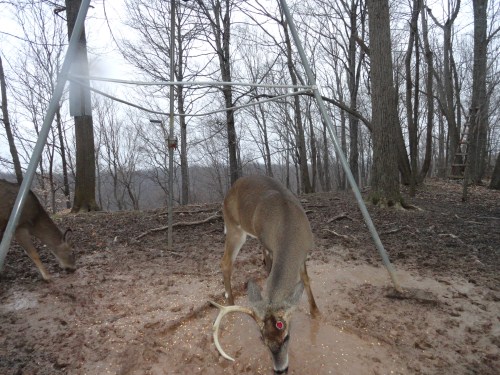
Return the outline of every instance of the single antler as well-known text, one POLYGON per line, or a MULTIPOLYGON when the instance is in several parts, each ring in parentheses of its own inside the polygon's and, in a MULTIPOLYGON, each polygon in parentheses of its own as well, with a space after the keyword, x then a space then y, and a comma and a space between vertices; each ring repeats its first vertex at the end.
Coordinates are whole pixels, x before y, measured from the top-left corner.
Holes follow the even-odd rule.
POLYGON ((218 336, 220 323, 221 323, 222 319, 226 314, 236 312, 240 312, 250 315, 255 321, 255 315, 254 311, 248 308, 241 306, 224 306, 217 303, 213 301, 208 301, 220 310, 218 315, 213 325, 213 336, 215 345, 220 354, 227 360, 234 361, 234 359, 225 353, 221 346, 219 342, 218 336))

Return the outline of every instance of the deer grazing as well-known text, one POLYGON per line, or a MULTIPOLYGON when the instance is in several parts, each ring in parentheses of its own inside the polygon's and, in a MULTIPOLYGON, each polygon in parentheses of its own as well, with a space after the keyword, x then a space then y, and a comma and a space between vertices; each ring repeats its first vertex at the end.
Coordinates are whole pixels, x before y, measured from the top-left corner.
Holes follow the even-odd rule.
MULTIPOLYGON (((35 236, 48 246, 59 262, 62 268, 71 271, 75 271, 75 260, 69 240, 71 233, 68 229, 63 235, 42 206, 34 193, 29 191, 15 231, 15 238, 35 264, 46 282, 50 280, 50 275, 43 265, 36 249, 32 241, 31 236, 35 236)), ((0 240, 3 236, 3 233, 7 224, 19 190, 19 185, 4 180, 0 180, 0 240)))
POLYGON ((214 325, 214 342, 220 354, 228 360, 235 360, 224 352, 219 342, 218 335, 221 320, 227 313, 240 312, 250 315, 256 322, 260 330, 262 338, 272 355, 274 372, 278 374, 288 372, 288 347, 290 336, 290 324, 292 310, 299 300, 305 287, 308 296, 310 312, 313 317, 318 315, 319 311, 312 293, 306 267, 307 254, 313 248, 313 237, 308 219, 298 199, 287 189, 275 179, 264 176, 247 176, 237 180, 226 195, 223 206, 224 221, 226 234, 225 249, 221 264, 226 295, 229 304, 234 306, 234 298, 231 283, 233 264, 248 235, 258 238, 264 247, 265 264, 269 273, 266 283, 266 291, 263 297, 259 286, 252 280, 248 282, 248 296, 251 307, 233 306, 223 306, 211 301, 220 310, 214 325))

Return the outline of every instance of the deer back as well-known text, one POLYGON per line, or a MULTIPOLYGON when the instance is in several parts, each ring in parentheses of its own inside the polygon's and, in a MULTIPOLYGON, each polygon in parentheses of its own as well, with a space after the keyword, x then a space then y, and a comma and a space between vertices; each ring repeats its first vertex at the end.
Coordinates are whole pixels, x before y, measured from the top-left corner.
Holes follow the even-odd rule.
MULTIPOLYGON (((24 206, 18 221, 17 227, 25 227, 29 229, 32 234, 35 225, 40 225, 45 232, 52 234, 56 243, 64 237, 45 210, 34 193, 30 190, 28 193, 24 206)), ((16 199, 19 191, 19 185, 4 180, 0 180, 0 218, 2 233, 7 224, 16 199)), ((47 243, 48 245, 52 245, 52 243, 47 243)))

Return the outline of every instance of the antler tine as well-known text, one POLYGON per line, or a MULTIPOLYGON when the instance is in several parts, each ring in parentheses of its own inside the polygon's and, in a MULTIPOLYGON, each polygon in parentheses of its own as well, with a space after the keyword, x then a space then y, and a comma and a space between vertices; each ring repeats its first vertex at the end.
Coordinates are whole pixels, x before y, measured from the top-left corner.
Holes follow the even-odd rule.
POLYGON ((220 354, 227 360, 234 361, 234 359, 225 353, 221 346, 219 342, 218 336, 220 324, 224 316, 229 313, 237 312, 241 312, 250 315, 255 321, 255 316, 254 312, 250 309, 242 306, 224 306, 217 303, 213 301, 208 301, 220 310, 218 315, 213 325, 213 336, 215 345, 220 354))

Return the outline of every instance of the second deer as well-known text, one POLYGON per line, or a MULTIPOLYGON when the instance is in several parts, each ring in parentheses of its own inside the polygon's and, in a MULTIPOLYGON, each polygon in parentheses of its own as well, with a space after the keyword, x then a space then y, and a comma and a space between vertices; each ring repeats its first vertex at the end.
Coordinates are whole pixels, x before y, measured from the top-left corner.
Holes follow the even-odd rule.
MULTIPOLYGON (((69 239, 71 234, 69 229, 63 234, 49 216, 33 192, 29 191, 15 231, 15 238, 35 264, 46 282, 50 280, 50 275, 42 263, 31 237, 35 236, 48 246, 59 262, 62 268, 71 271, 75 271, 75 260, 69 239)), ((7 224, 19 190, 19 185, 4 180, 0 180, 0 240, 3 236, 3 232, 7 224)))
POLYGON ((235 360, 224 352, 219 343, 218 336, 219 327, 222 319, 226 314, 233 312, 242 312, 251 316, 258 325, 264 342, 271 352, 275 374, 286 373, 288 369, 288 347, 290 336, 290 328, 291 314, 305 289, 308 297, 311 316, 317 316, 319 311, 312 293, 306 267, 306 258, 313 245, 313 237, 309 221, 298 199, 277 180, 264 176, 247 176, 237 180, 225 197, 223 208, 226 235, 224 255, 221 262, 226 296, 230 305, 234 305, 234 298, 231 285, 231 278, 234 261, 246 239, 247 235, 258 238, 264 247, 264 254, 269 275, 266 282, 266 291, 263 297, 258 285, 250 280, 248 284, 248 297, 252 307, 232 306, 224 306, 211 302, 221 310, 214 324, 214 342, 221 355, 228 360, 235 360))

